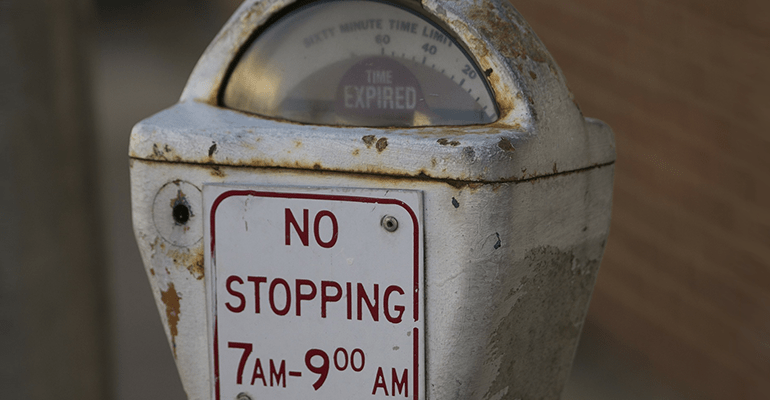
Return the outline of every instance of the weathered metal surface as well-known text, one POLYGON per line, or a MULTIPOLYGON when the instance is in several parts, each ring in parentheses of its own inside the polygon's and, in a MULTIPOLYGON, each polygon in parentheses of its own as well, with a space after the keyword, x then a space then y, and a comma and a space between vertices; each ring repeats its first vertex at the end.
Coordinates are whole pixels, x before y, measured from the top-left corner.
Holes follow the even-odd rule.
POLYGON ((513 181, 609 163, 616 159, 612 131, 600 121, 584 118, 575 103, 561 72, 543 45, 515 9, 506 0, 451 1, 447 2, 425 1, 423 6, 445 22, 468 47, 487 76, 499 106, 501 117, 495 124, 472 128, 444 127, 401 129, 347 128, 302 125, 257 118, 250 115, 216 108, 206 109, 205 104, 215 106, 219 88, 231 63, 253 32, 273 14, 292 2, 281 0, 256 1, 250 0, 242 5, 217 36, 198 62, 177 105, 137 125, 133 132, 130 153, 133 158, 206 163, 222 165, 263 166, 388 174, 474 181, 513 181), (365 140, 373 137, 380 141, 376 147, 380 154, 376 158, 360 157, 361 153, 371 148, 365 140), (289 142, 296 143, 293 151, 285 151, 289 142), (448 147, 441 144, 449 140, 456 144, 448 147))
MULTIPOLYGON (((133 214, 136 235, 164 325, 173 348, 185 390, 191 399, 209 399, 210 388, 204 280, 199 279, 194 267, 203 254, 202 242, 182 249, 163 240, 151 219, 155 195, 165 184, 179 180, 198 186, 205 182, 235 182, 242 184, 294 186, 333 186, 419 190, 424 192, 427 399, 478 399, 557 398, 566 380, 609 228, 613 165, 597 167, 574 173, 562 173, 531 181, 457 186, 438 180, 267 168, 216 167, 203 165, 134 160, 132 164, 133 214)), ((192 210, 193 214, 203 213, 201 208, 192 210)))
POLYGON ((563 172, 612 163, 616 157, 611 129, 599 121, 580 117, 570 128, 533 134, 496 125, 469 127, 432 127, 417 129, 348 128, 304 125, 265 119, 196 102, 183 102, 136 125, 131 135, 130 156, 138 159, 236 166, 274 167, 381 174, 479 182, 498 182, 515 181, 553 174, 554 170, 563 172), (562 136, 563 143, 547 145, 541 138, 552 135, 562 136))
POLYGON ((208 354, 210 324, 206 320, 206 272, 202 266, 200 189, 204 183, 223 182, 251 185, 377 188, 415 190, 424 192, 426 345, 427 399, 482 399, 557 398, 567 377, 608 231, 615 153, 612 132, 603 122, 582 117, 554 61, 520 16, 505 0, 442 1, 426 0, 422 5, 446 23, 467 46, 488 78, 500 107, 501 120, 485 126, 402 129, 348 128, 305 125, 268 119, 216 107, 216 96, 230 64, 254 30, 291 1, 248 1, 240 7, 200 59, 178 104, 136 125, 131 136, 133 218, 137 239, 182 380, 190 399, 209 399, 211 370, 208 354), (182 203, 189 207, 189 219, 182 223, 174 219, 174 208, 182 203))

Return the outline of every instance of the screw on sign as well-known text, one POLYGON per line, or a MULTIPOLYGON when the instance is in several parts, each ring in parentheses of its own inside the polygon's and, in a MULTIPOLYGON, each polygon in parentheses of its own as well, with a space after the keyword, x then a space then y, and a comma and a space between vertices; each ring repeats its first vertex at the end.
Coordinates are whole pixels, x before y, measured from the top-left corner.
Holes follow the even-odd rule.
POLYGON ((299 193, 261 190, 237 190, 221 186, 205 186, 204 191, 208 226, 207 230, 215 294, 211 296, 214 326, 213 356, 215 369, 215 398, 225 399, 244 394, 253 398, 327 400, 341 398, 401 398, 418 399, 424 384, 421 307, 422 261, 420 215, 413 210, 421 210, 420 192, 364 189, 345 190, 343 196, 332 189, 305 189, 312 193, 299 193))

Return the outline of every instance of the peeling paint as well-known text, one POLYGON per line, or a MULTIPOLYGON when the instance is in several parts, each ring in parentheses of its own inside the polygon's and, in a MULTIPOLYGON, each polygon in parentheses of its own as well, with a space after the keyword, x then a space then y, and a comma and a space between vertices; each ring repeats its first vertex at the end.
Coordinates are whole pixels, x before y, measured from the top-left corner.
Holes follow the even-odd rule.
POLYGON ((437 144, 438 143, 445 146, 447 145, 452 146, 456 146, 460 145, 460 142, 456 140, 451 140, 451 141, 445 138, 441 138, 437 140, 437 144))
POLYGON ((383 138, 385 137, 378 139, 375 146, 378 152, 382 152, 383 151, 387 148, 388 144, 388 142, 387 138, 383 138))
POLYGON ((213 165, 215 166, 211 166, 210 173, 212 177, 221 178, 225 178, 226 174, 223 172, 219 166, 213 165))
POLYGON ((176 359, 176 337, 178 334, 177 324, 178 324, 181 312, 180 309, 180 303, 181 297, 175 289, 173 282, 168 284, 168 289, 165 291, 161 291, 161 300, 165 305, 166 317, 170 334, 171 336, 173 352, 176 359))
POLYGON ((370 148, 376 141, 376 136, 374 135, 367 135, 362 137, 362 141, 366 144, 367 148, 370 148))
POLYGON ((515 149, 508 138, 500 138, 500 139, 497 145, 502 150, 511 152, 515 151, 515 149))
POLYGON ((178 162, 183 160, 167 143, 162 145, 155 143, 154 145, 153 143, 152 154, 147 158, 160 161, 174 161, 178 162))
POLYGON ((173 263, 178 267, 187 269, 196 280, 202 280, 205 274, 204 269, 204 262, 203 249, 199 246, 193 250, 183 250, 171 249, 167 252, 167 256, 172 259, 173 263))

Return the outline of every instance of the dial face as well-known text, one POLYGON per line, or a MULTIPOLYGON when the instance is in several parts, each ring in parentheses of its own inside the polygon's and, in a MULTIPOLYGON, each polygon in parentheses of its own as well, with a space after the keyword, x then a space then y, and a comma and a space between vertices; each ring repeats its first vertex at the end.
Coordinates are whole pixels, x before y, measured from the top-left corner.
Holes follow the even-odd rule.
POLYGON ((483 73, 447 31, 434 22, 410 9, 378 1, 338 0, 311 3, 292 11, 265 29, 252 43, 237 62, 222 93, 221 102, 226 107, 261 115, 314 124, 357 126, 410 126, 483 124, 495 121, 498 117, 496 105, 483 73))

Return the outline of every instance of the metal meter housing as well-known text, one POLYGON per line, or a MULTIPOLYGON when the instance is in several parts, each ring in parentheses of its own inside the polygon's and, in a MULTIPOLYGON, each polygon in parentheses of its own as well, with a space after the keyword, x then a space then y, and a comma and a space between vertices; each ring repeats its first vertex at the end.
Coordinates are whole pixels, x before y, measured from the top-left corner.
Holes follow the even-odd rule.
MULTIPOLYGON (((484 399, 558 398, 568 375, 609 230, 615 151, 613 132, 603 123, 582 115, 557 64, 514 7, 505 0, 394 2, 346 2, 373 4, 383 20, 381 35, 391 26, 385 9, 390 8, 446 33, 456 51, 446 63, 475 74, 474 87, 441 65, 423 65, 422 50, 427 64, 436 36, 417 28, 399 46, 411 49, 414 60, 376 42, 377 34, 358 35, 374 49, 364 55, 354 40, 314 53, 313 57, 281 60, 276 66, 291 79, 264 79, 238 67, 249 64, 250 48, 284 20, 313 7, 335 7, 336 2, 295 2, 288 0, 245 1, 205 51, 188 80, 179 103, 137 124, 131 133, 130 156, 134 230, 145 267, 185 391, 190 399, 214 399, 219 394, 215 348, 216 273, 212 269, 214 204, 242 221, 252 234, 256 223, 248 224, 256 203, 225 203, 235 198, 264 199, 266 218, 283 217, 284 202, 298 202, 300 212, 292 215, 293 243, 315 240, 321 248, 335 242, 335 225, 361 219, 372 225, 350 238, 382 246, 390 240, 413 253, 398 252, 415 272, 397 285, 383 285, 379 295, 414 297, 408 328, 419 337, 410 339, 419 373, 410 375, 410 393, 398 392, 404 398, 453 400, 484 399), (301 219, 305 200, 331 203, 301 219), (303 231, 301 220, 323 226, 313 233, 313 224, 303 231), (376 219, 362 216, 371 209, 381 210, 376 219), (458 87, 469 95, 454 103, 458 87), (312 63, 325 55, 331 57, 321 66, 312 63), (342 57, 339 49, 355 49, 342 57)), ((355 15, 355 8, 316 18, 319 24, 298 24, 277 37, 288 38, 296 29, 311 28, 322 40, 324 29, 340 29, 340 16, 355 15)), ((302 373, 291 382, 301 382, 320 365, 321 351, 335 352, 321 343, 302 350, 309 362, 287 372, 302 373)), ((242 395, 261 399, 250 383, 260 384, 253 359, 249 358, 242 395)), ((338 398, 357 397, 387 398, 378 379, 366 393, 334 393, 338 398)), ((381 320, 401 321, 392 303, 379 313, 381 320)), ((291 287, 306 297, 312 292, 309 278, 291 287)), ((283 290, 282 283, 273 278, 262 290, 283 290)), ((307 383, 308 398, 325 399, 311 384, 307 383)), ((357 349, 370 360, 368 348, 346 347, 349 356, 357 349)), ((378 247, 376 260, 389 257, 386 248, 378 247)), ((300 315, 298 302, 285 315, 300 315)), ((284 44, 265 53, 281 55, 284 44)), ((245 353, 246 345, 236 344, 231 350, 245 353)), ((361 381, 336 387, 353 390, 361 381)), ((288 305, 274 305, 278 317, 288 305)), ((263 256, 248 253, 257 265, 263 256)), ((388 374, 387 390, 395 389, 388 374)), ((340 277, 340 291, 348 290, 340 277)), ((270 244, 258 250, 270 253, 270 244)))

